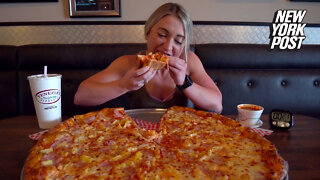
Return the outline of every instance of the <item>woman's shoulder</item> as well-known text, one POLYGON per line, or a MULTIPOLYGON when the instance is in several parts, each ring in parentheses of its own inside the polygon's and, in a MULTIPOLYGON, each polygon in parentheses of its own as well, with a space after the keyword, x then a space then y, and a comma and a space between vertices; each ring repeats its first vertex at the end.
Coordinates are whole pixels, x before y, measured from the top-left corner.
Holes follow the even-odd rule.
POLYGON ((123 65, 127 66, 129 65, 130 66, 137 65, 138 62, 137 57, 136 55, 124 55, 122 56, 121 56, 116 59, 111 63, 114 65, 121 66, 125 66, 123 65))
POLYGON ((190 51, 189 50, 188 57, 188 70, 190 74, 195 74, 195 73, 197 74, 201 72, 204 72, 204 68, 202 63, 200 59, 194 52, 190 51))
POLYGON ((199 58, 193 51, 189 51, 188 54, 188 58, 191 59, 199 59, 199 58))
POLYGON ((192 65, 190 66, 194 65, 199 64, 197 65, 202 65, 202 63, 198 56, 193 52, 191 51, 189 51, 188 56, 188 65, 192 65))
POLYGON ((126 61, 124 62, 130 61, 134 61, 138 58, 137 57, 136 55, 125 55, 121 56, 114 60, 117 62, 117 61, 121 62, 126 61))

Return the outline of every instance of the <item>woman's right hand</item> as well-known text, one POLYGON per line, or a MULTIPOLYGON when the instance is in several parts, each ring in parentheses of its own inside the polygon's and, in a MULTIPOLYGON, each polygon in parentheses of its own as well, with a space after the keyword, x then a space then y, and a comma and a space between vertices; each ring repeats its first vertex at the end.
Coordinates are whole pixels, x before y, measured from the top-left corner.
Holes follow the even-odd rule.
POLYGON ((131 91, 140 89, 142 87, 153 78, 156 72, 157 71, 153 69, 148 66, 144 66, 146 67, 138 68, 140 69, 133 68, 128 71, 120 80, 120 86, 128 91, 131 91))

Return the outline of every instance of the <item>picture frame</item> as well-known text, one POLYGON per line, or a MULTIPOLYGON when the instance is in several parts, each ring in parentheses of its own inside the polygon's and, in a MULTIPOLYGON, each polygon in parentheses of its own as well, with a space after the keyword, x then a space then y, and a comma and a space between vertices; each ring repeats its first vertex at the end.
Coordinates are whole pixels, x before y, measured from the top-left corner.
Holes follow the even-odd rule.
POLYGON ((58 0, 0 0, 0 3, 26 3, 29 2, 27 3, 32 2, 58 2, 58 0))
POLYGON ((320 2, 320 0, 291 0, 289 1, 298 2, 320 2))
POLYGON ((121 17, 121 15, 120 0, 69 0, 70 17, 121 17))

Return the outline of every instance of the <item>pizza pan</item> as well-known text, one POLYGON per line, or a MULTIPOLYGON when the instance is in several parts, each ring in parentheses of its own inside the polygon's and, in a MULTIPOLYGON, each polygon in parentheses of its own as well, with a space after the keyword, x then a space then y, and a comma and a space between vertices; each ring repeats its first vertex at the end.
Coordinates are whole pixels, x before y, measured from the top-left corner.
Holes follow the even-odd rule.
POLYGON ((158 123, 160 120, 162 116, 166 111, 168 109, 159 109, 155 108, 157 109, 135 109, 125 110, 126 114, 133 118, 135 118, 141 120, 148 121, 154 123, 158 123))

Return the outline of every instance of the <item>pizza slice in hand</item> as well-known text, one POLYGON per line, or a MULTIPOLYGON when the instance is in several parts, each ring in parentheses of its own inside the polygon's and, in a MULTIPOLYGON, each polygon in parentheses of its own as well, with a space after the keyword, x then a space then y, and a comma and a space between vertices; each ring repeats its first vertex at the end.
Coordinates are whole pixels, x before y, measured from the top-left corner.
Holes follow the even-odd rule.
POLYGON ((142 54, 137 55, 137 59, 139 60, 140 64, 140 68, 147 66, 149 66, 154 69, 157 70, 159 70, 165 67, 168 68, 168 64, 169 58, 163 54, 159 52, 154 53, 150 52, 149 54, 145 55, 140 55, 142 54))

